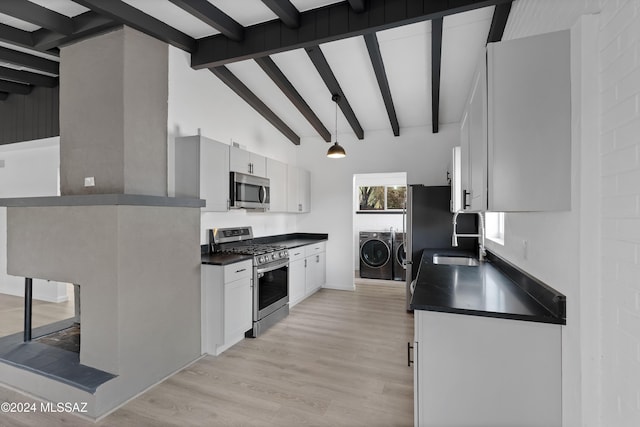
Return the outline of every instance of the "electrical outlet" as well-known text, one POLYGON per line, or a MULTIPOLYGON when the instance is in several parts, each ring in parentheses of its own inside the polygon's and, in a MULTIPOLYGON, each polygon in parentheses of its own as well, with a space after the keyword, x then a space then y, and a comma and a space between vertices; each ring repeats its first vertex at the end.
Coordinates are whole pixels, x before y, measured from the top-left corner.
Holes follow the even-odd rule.
POLYGON ((4 168, 5 166, 5 160, 0 160, 0 168, 4 168))
POLYGON ((95 185, 95 177, 85 177, 84 180, 84 187, 94 187, 95 185))
POLYGON ((523 259, 526 260, 528 259, 528 242, 527 240, 523 240, 522 243, 523 255, 523 259))

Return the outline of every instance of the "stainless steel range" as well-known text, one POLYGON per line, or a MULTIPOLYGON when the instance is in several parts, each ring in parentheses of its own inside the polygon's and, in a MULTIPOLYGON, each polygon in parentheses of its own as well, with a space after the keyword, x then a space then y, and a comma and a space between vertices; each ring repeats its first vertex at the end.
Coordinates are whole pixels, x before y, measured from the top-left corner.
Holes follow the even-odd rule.
POLYGON ((248 226, 235 228, 218 228, 210 230, 209 235, 212 252, 233 253, 253 255, 253 330, 247 331, 246 336, 256 337, 268 328, 289 314, 289 294, 288 283, 289 255, 286 247, 269 243, 256 242, 253 237, 252 228, 248 226))

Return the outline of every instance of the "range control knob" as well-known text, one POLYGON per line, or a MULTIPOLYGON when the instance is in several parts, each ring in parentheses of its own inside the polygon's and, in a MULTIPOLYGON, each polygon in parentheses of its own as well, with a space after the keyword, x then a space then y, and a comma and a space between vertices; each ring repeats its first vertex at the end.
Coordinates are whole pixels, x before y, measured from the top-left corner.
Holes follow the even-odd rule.
POLYGON ((265 258, 264 256, 260 256, 258 259, 258 263, 263 263, 265 262, 265 258))
POLYGON ((287 257, 288 255, 287 251, 283 251, 281 252, 280 253, 280 257, 283 258, 287 257))

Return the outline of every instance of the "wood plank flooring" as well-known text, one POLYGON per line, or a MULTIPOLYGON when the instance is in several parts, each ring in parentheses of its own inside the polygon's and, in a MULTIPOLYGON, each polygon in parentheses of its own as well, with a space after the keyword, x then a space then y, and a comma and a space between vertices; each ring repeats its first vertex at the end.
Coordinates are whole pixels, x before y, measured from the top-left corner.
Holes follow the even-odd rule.
MULTIPOLYGON (((406 345, 413 337, 413 315, 406 312, 404 306, 404 285, 399 283, 358 281, 355 292, 323 289, 292 309, 290 315, 257 339, 245 339, 218 357, 207 356, 148 391, 98 422, 99 426, 408 426, 413 425, 413 391, 412 368, 407 367, 406 345)), ((0 414, 0 426, 74 426, 97 425, 70 415, 36 413, 32 414, 0 414)), ((24 401, 28 399, 16 393, 0 388, 0 401, 24 401)))

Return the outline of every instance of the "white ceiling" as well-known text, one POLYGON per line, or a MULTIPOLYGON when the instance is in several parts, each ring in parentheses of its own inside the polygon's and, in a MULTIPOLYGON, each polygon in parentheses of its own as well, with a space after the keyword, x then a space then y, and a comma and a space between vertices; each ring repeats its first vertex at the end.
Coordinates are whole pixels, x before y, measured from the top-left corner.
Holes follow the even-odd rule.
MULTIPOLYGON (((387 30, 377 33, 381 51, 402 135, 402 128, 431 125, 431 24, 427 21, 387 30)), ((494 6, 444 18, 443 33, 440 104, 440 124, 457 123, 460 119, 475 67, 486 41, 494 6)), ((357 37, 320 45, 324 54, 365 132, 373 130, 387 130, 392 135, 388 117, 363 38, 357 37)), ((334 129, 335 104, 331 100, 331 95, 303 49, 272 55, 272 58, 333 135, 334 129)), ((227 67, 239 78, 302 138, 318 134, 253 60, 231 64, 227 67)), ((218 32, 167 0, 123 0, 129 4, 195 38, 201 38, 218 32)), ((278 18, 259 0, 208 0, 214 5, 244 26, 278 18)), ((30 0, 35 3, 71 17, 88 10, 70 0, 30 0)), ((302 11, 338 2, 334 0, 291 0, 297 9, 302 11)), ((37 26, 0 14, 0 23, 31 31, 37 30, 37 26)), ((338 125, 340 134, 351 129, 340 111, 338 125)))

